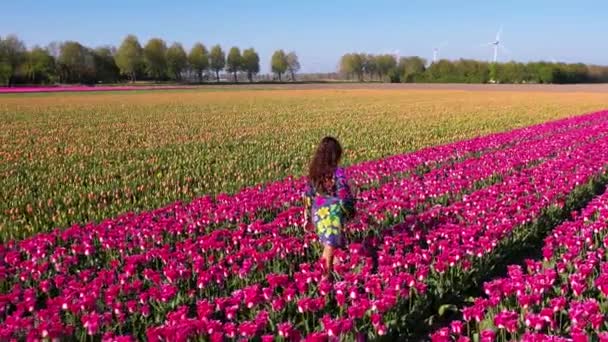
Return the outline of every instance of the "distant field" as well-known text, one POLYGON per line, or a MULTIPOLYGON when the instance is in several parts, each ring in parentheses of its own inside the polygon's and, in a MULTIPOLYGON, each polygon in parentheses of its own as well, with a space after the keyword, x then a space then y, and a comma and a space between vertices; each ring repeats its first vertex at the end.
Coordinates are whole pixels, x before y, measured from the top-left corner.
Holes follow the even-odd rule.
POLYGON ((74 92, 88 92, 111 91, 121 91, 144 90, 162 90, 185 89, 189 89, 193 88, 192 86, 170 85, 159 86, 149 85, 140 85, 136 86, 126 85, 115 85, 113 86, 43 86, 21 87, 0 87, 0 94, 15 94, 38 93, 74 92))
POLYGON ((355 85, 302 85, 289 87, 297 89, 210 89, 124 92, 0 95, 0 239, 17 238, 38 232, 117 215, 122 212, 155 208, 176 200, 187 200, 201 195, 235 191, 244 186, 303 173, 308 159, 317 141, 325 134, 337 135, 346 148, 345 164, 416 150, 420 148, 592 111, 608 108, 608 98, 602 86, 531 88, 452 87, 447 89, 394 87, 390 85, 373 85, 367 90, 355 85))
POLYGON ((275 89, 280 90, 347 89, 372 89, 395 90, 452 90, 475 91, 522 91, 545 92, 593 92, 608 93, 608 84, 569 84, 565 85, 553 84, 442 84, 420 83, 365 83, 342 81, 329 81, 327 82, 317 82, 275 83, 271 82, 245 83, 234 84, 230 83, 217 83, 213 82, 197 85, 163 84, 156 84, 148 82, 134 84, 136 85, 122 83, 112 85, 43 87, 45 86, 6 88, 8 87, 0 87, 0 94, 43 93, 62 92, 66 93, 73 92, 102 92, 113 91, 120 92, 124 91, 159 90, 191 90, 195 89, 218 90, 238 89, 243 90, 268 90, 275 89))

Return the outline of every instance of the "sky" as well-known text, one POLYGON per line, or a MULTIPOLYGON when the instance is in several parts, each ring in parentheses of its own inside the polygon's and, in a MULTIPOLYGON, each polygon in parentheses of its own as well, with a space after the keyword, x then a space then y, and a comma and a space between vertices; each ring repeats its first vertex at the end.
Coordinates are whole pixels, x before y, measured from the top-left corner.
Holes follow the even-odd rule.
POLYGON ((451 59, 466 58, 488 60, 492 58, 491 43, 502 26, 501 43, 506 49, 499 52, 499 60, 531 61, 538 60, 590 63, 608 65, 608 27, 605 23, 608 10, 608 1, 604 0, 525 0, 448 1, 440 0, 367 0, 291 0, 281 1, 259 0, 197 0, 103 0, 22 0, 14 1, 6 0, 0 13, 0 35, 17 34, 28 46, 45 45, 53 41, 76 40, 87 46, 118 45, 127 34, 135 34, 143 45, 151 37, 161 37, 169 43, 181 42, 187 50, 196 42, 202 42, 208 47, 218 43, 226 50, 235 45, 242 49, 254 47, 260 55, 262 72, 268 72, 270 57, 276 48, 298 53, 303 72, 330 72, 336 70, 340 56, 348 52, 389 53, 401 56, 418 55, 431 60, 434 47, 441 46, 438 57, 451 59))

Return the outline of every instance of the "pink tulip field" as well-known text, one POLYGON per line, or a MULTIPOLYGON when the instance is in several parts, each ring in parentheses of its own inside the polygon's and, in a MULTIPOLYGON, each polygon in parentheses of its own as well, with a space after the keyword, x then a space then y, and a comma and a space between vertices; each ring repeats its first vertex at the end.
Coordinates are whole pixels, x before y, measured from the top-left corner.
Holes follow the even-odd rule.
POLYGON ((470 306, 462 308, 463 321, 453 321, 449 327, 441 328, 432 335, 432 341, 470 341, 474 339, 484 341, 506 341, 511 340, 534 341, 608 341, 608 327, 606 319, 606 311, 608 307, 608 266, 606 248, 608 241, 608 191, 596 197, 580 212, 572 212, 572 219, 558 226, 545 238, 542 250, 542 260, 526 260, 525 265, 509 265, 507 277, 486 282, 483 286, 485 296, 476 298, 470 306))
POLYGON ((346 226, 347 248, 338 251, 333 280, 324 279, 316 233, 303 228, 302 194, 306 179, 292 178, 245 188, 234 194, 200 197, 188 203, 177 202, 149 212, 125 214, 96 223, 72 226, 5 243, 0 248, 0 340, 62 340, 72 336, 79 340, 126 341, 136 340, 161 341, 326 341, 431 339, 435 341, 586 341, 590 339, 608 341, 608 326, 604 321, 608 306, 608 258, 604 245, 608 238, 608 194, 599 195, 608 181, 608 110, 352 165, 346 169, 357 195, 357 216, 346 226), (545 235, 541 258, 509 266, 507 275, 491 277, 499 262, 512 262, 515 249, 545 235), (439 309, 468 294, 476 286, 485 292, 465 305, 452 305, 458 319, 430 322, 439 309), (422 323, 434 331, 420 333, 422 323))

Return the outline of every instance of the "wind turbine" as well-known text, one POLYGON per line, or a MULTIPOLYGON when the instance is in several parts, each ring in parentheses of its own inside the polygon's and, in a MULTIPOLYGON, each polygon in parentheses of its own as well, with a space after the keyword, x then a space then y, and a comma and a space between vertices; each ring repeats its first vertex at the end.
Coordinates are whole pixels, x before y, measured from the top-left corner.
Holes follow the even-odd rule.
POLYGON ((508 52, 508 51, 501 42, 500 37, 500 36, 502 32, 502 25, 497 33, 495 40, 487 44, 488 45, 493 46, 494 53, 493 54, 493 62, 496 63, 498 58, 498 52, 499 48, 506 52, 508 52))
POLYGON ((400 51, 401 50, 397 49, 395 50, 394 51, 393 56, 394 56, 396 61, 399 62, 400 56, 400 51))
POLYGON ((441 48, 445 46, 447 44, 446 42, 442 42, 438 47, 433 48, 433 56, 432 63, 436 63, 438 60, 439 55, 441 48))

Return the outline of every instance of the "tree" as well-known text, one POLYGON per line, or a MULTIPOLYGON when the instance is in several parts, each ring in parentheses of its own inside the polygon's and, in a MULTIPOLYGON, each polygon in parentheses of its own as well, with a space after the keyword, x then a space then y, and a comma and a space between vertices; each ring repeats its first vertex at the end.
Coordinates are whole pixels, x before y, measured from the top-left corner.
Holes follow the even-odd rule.
POLYGON ((397 64, 396 60, 394 56, 390 54, 386 54, 382 55, 379 55, 375 57, 378 70, 377 71, 379 75, 380 78, 382 79, 389 74, 389 72, 397 66, 397 64))
POLYGON ((82 82, 86 71, 87 71, 88 62, 85 49, 86 48, 76 41, 65 41, 60 48, 60 54, 56 64, 58 64, 62 81, 67 82, 82 82))
POLYGON ((166 44, 163 39, 157 38, 151 38, 148 42, 144 48, 143 52, 146 68, 147 74, 151 77, 156 81, 162 80, 166 76, 167 70, 167 48, 166 44))
POLYGON ((55 76, 55 60, 47 50, 39 47, 35 47, 27 53, 26 61, 24 65, 24 69, 26 76, 31 83, 47 83, 52 81, 55 76))
POLYGON ((243 50, 242 61, 242 70, 245 71, 250 82, 253 82, 253 76, 259 72, 260 68, 259 61, 259 57, 257 53, 253 48, 243 50))
POLYGON ((242 58, 240 50, 238 47, 232 47, 229 51, 227 58, 227 71, 233 73, 235 83, 238 82, 237 76, 237 72, 242 69, 242 58))
POLYGON ((115 62, 123 75, 127 75, 133 83, 135 82, 137 73, 140 71, 144 63, 143 54, 143 50, 137 39, 134 35, 128 35, 124 40, 114 56, 115 62))
POLYGON ((492 62, 489 66, 489 74, 490 82, 494 82, 498 83, 499 82, 498 77, 498 73, 499 73, 498 69, 499 69, 498 65, 496 62, 492 62))
POLYGON ((296 53, 292 51, 286 56, 287 60, 287 68, 289 71, 291 75, 291 79, 295 82, 295 73, 299 71, 301 66, 300 65, 297 54, 296 53))
POLYGON ((198 77, 199 82, 202 82, 203 78, 203 72, 209 68, 209 55, 207 50, 205 46, 200 43, 196 43, 192 48, 188 57, 189 62, 192 69, 198 77))
POLYGON ((525 66, 521 63, 512 62, 508 62, 500 65, 498 72, 497 79, 502 83, 521 83, 527 81, 526 76, 525 70, 525 66))
POLYGON ((220 71, 223 70, 226 64, 226 59, 225 54, 220 45, 216 45, 212 47, 210 54, 210 66, 212 70, 216 73, 216 81, 218 82, 220 81, 219 74, 220 71))
POLYGON ((588 66, 582 63, 576 63, 578 64, 573 64, 569 66, 569 70, 571 73, 571 77, 569 81, 571 83, 588 83, 590 80, 589 74, 590 72, 588 66))
POLYGON ((98 74, 97 65, 97 57, 94 50, 88 48, 83 46, 83 50, 84 62, 82 71, 79 78, 79 82, 92 84, 98 82, 100 79, 98 74))
POLYGON ((13 84, 13 80, 18 69, 26 60, 26 49, 25 44, 14 35, 10 35, 3 39, 0 36, 0 77, 9 87, 13 84))
POLYGON ((96 49, 91 51, 94 59, 95 69, 95 78, 97 81, 101 81, 105 83, 112 83, 118 81, 120 73, 120 70, 116 64, 114 56, 116 52, 114 47, 100 47, 96 49))
POLYGON ((349 53, 344 55, 343 55, 340 61, 340 72, 347 75, 356 75, 359 81, 363 81, 363 74, 365 69, 364 66, 364 58, 363 60, 364 55, 356 53, 349 53))
POLYGON ((282 50, 276 50, 272 56, 271 61, 271 66, 272 72, 276 73, 278 75, 279 83, 281 80, 281 75, 287 71, 288 65, 287 57, 284 51, 282 50))
POLYGON ((402 79, 403 82, 415 82, 416 78, 421 76, 425 70, 426 61, 422 58, 415 56, 409 57, 404 57, 400 59, 398 69, 403 78, 402 79))
POLYGON ((343 55, 340 59, 338 68, 338 72, 342 74, 348 79, 354 74, 356 74, 356 72, 353 67, 352 58, 352 53, 348 53, 343 55))
POLYGON ((588 76, 587 74, 588 80, 589 82, 604 83, 608 82, 608 67, 595 65, 589 65, 587 66, 588 72, 588 76))
POLYGON ((188 59, 185 51, 183 47, 180 43, 173 43, 167 51, 167 56, 166 56, 168 71, 176 80, 181 80, 181 73, 187 68, 188 64, 188 59))
POLYGON ((541 63, 541 66, 540 64, 537 73, 538 71, 538 77, 541 83, 548 84, 554 83, 555 80, 558 73, 558 69, 557 68, 554 64, 550 63, 541 63))
POLYGON ((361 74, 360 81, 363 81, 363 74, 366 73, 369 75, 370 80, 373 80, 375 74, 379 74, 379 70, 376 56, 369 54, 356 54, 354 57, 354 61, 361 64, 362 70, 361 74))
POLYGON ((9 85, 9 80, 11 79, 12 69, 9 64, 5 61, 6 57, 6 53, 2 47, 0 47, 0 84, 5 85, 9 85))
POLYGON ((464 82, 471 83, 488 83, 490 79, 490 64, 484 61, 480 61, 464 59, 460 61, 460 62, 463 73, 464 82))
POLYGON ((440 61, 434 62, 426 69, 425 74, 425 79, 430 82, 454 82, 455 68, 453 63, 445 59, 441 59, 440 61))

